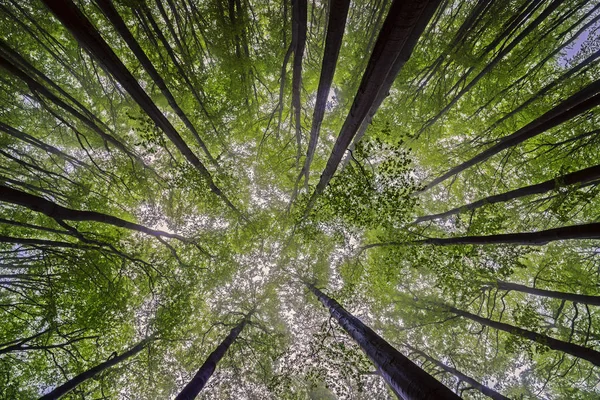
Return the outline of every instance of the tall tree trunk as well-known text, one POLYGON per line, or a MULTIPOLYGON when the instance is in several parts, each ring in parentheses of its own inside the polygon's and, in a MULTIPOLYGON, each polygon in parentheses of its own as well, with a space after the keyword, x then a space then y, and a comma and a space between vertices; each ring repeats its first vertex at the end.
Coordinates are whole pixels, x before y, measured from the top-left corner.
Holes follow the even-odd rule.
POLYGON ((403 246, 419 244, 425 244, 441 246, 471 244, 479 245, 500 244, 527 245, 544 245, 552 241, 567 240, 594 239, 600 239, 600 223, 591 223, 587 224, 575 225, 534 232, 501 234, 482 236, 472 236, 441 238, 431 238, 419 240, 400 242, 383 242, 366 245, 361 248, 362 251, 370 248, 392 246, 403 246))
POLYGON ((22 206, 34 211, 42 213, 49 217, 57 220, 80 221, 92 221, 104 223, 140 232, 157 237, 165 237, 174 238, 184 242, 189 242, 189 240, 179 235, 157 230, 151 229, 139 224, 130 222, 117 217, 106 214, 93 211, 83 211, 66 208, 43 198, 5 186, 0 184, 0 201, 22 206))
POLYGON ((301 130, 301 100, 302 78, 302 61, 306 43, 307 23, 307 0, 292 0, 293 31, 296 35, 294 42, 295 43, 292 79, 292 105, 294 113, 297 150, 296 162, 299 162, 301 154, 302 128, 301 130))
POLYGON ((428 361, 432 363, 447 372, 455 376, 460 380, 463 381, 479 391, 483 394, 495 400, 510 400, 509 398, 492 389, 452 367, 449 366, 437 360, 425 353, 405 343, 403 343, 404 346, 413 352, 418 354, 428 361))
POLYGON ((317 145, 321 124, 323 120, 327 102, 336 67, 345 28, 350 2, 349 0, 330 0, 330 6, 329 19, 327 25, 327 32, 319 82, 316 99, 308 147, 305 163, 299 178, 304 174, 305 180, 305 185, 307 185, 309 180, 310 168, 317 145))
POLYGON ((515 283, 507 282, 498 280, 497 282, 493 282, 488 285, 496 287, 499 289, 509 291, 518 291, 524 293, 532 294, 538 296, 546 297, 570 301, 577 303, 600 306, 600 296, 588 295, 564 292, 542 289, 535 288, 515 283))
POLYGON ((329 311, 342 327, 357 343, 373 362, 394 393, 400 398, 406 400, 417 400, 434 399, 438 400, 449 399, 459 399, 459 397, 399 352, 371 329, 347 311, 338 303, 324 294, 312 284, 305 283, 308 288, 329 311))
POLYGON ((193 400, 198 395, 212 375, 215 370, 217 365, 248 322, 250 315, 248 315, 236 326, 232 329, 228 335, 209 356, 192 379, 182 390, 174 400, 193 400))
POLYGON ((141 351, 154 339, 151 337, 143 340, 126 352, 112 358, 88 370, 81 373, 65 383, 57 387, 49 393, 41 397, 39 400, 55 400, 60 398, 82 383, 94 377, 105 370, 135 355, 141 351))
POLYGON ((204 165, 187 145, 173 126, 139 84, 135 78, 104 40, 96 29, 71 0, 43 0, 44 3, 86 50, 115 78, 146 113, 166 135, 188 161, 197 169, 201 176, 207 183, 211 191, 225 202, 227 206, 239 216, 244 218, 242 214, 221 191, 214 182, 211 175, 204 165))
POLYGON ((463 87, 457 95, 453 97, 451 101, 435 116, 424 125, 420 130, 417 136, 440 119, 470 90, 488 73, 514 48, 530 33, 535 29, 554 11, 566 0, 554 0, 546 9, 513 40, 506 46, 489 62, 485 66, 468 84, 463 87))
POLYGON ((440 0, 422 1, 415 0, 407 1, 394 0, 380 32, 349 113, 341 129, 325 168, 304 212, 306 216, 313 207, 317 197, 322 194, 336 171, 347 149, 380 93, 387 93, 393 81, 388 76, 397 58, 402 54, 408 58, 412 52, 417 40, 410 40, 420 36, 435 9, 432 4, 438 5, 440 0), (425 12, 434 9, 429 13, 425 12))
POLYGON ((463 212, 477 209, 485 205, 509 201, 517 198, 531 195, 544 193, 562 187, 577 184, 582 184, 594 181, 600 179, 600 165, 596 165, 588 168, 567 174, 548 180, 538 184, 528 186, 513 190, 500 194, 487 197, 465 205, 451 209, 451 210, 441 213, 418 217, 414 223, 418 223, 448 217, 463 212))
POLYGON ((575 357, 584 359, 592 363, 597 366, 600 366, 600 352, 583 346, 552 338, 546 335, 520 328, 509 324, 496 321, 486 318, 449 306, 443 306, 450 312, 456 315, 461 316, 474 321, 480 324, 518 336, 522 337, 549 347, 554 350, 562 351, 575 357))
POLYGON ((455 167, 432 181, 424 187, 423 192, 428 190, 449 178, 479 163, 484 161, 506 149, 517 145, 563 123, 595 107, 600 104, 600 79, 588 85, 539 117, 512 134, 501 138, 496 144, 480 153, 469 160, 455 167))
POLYGON ((210 162, 216 167, 220 167, 210 153, 207 147, 194 126, 185 113, 180 107, 164 81, 144 51, 140 46, 113 5, 111 0, 95 0, 105 15, 128 45, 145 70, 159 88, 171 107, 183 122, 188 129, 192 134, 210 162))
MULTIPOLYGON (((392 66, 384 82, 383 87, 387 90, 380 90, 366 117, 362 122, 353 140, 352 144, 348 147, 349 153, 353 151, 355 147, 365 134, 374 116, 383 102, 389 94, 389 90, 392 86, 397 76, 402 68, 409 59, 413 49, 421 36, 428 23, 430 18, 421 18, 413 30, 411 35, 408 39, 402 50, 392 66)), ((432 16, 440 3, 434 1, 428 3, 427 8, 423 11, 423 15, 428 16, 432 16)), ((350 154, 346 154, 344 159, 342 168, 346 166, 350 159, 350 154)))

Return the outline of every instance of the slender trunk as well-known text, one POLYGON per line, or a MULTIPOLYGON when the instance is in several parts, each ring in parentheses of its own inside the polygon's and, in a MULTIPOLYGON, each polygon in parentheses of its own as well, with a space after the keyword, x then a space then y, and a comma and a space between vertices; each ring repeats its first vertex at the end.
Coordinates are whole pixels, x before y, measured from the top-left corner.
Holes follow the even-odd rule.
POLYGON ((575 357, 584 359, 592 363, 597 366, 600 366, 600 352, 580 345, 552 338, 546 335, 520 328, 509 324, 496 321, 486 318, 449 306, 445 306, 448 311, 456 315, 464 317, 479 323, 479 324, 503 331, 514 335, 522 337, 549 347, 551 349, 561 351, 575 357))
POLYGON ((66 208, 43 198, 2 185, 0 185, 0 201, 25 207, 33 211, 39 212, 51 218, 58 220, 81 221, 92 221, 104 223, 144 233, 152 236, 174 238, 185 242, 189 242, 189 240, 179 235, 157 230, 151 229, 139 224, 130 222, 117 217, 106 214, 93 211, 83 211, 66 208))
POLYGON ((408 1, 395 0, 392 4, 377 40, 348 115, 342 127, 325 168, 304 212, 306 216, 313 207, 317 197, 322 194, 333 176, 347 149, 370 110, 380 92, 387 93, 393 81, 388 76, 397 58, 402 54, 408 58, 412 52, 417 40, 410 40, 415 37, 419 37, 433 13, 428 14, 424 11, 436 8, 431 6, 439 4, 439 0, 423 1, 412 0, 408 1))
POLYGON ((182 390, 174 400, 193 400, 198 395, 212 375, 215 370, 217 365, 222 358, 244 328, 248 321, 249 316, 247 316, 236 326, 232 329, 228 335, 209 356, 192 379, 182 390))
POLYGON ((546 297, 570 301, 577 303, 600 306, 600 296, 578 294, 534 288, 515 283, 507 282, 498 280, 496 283, 490 283, 490 286, 494 286, 502 290, 511 291, 518 291, 524 293, 532 294, 538 296, 546 297))
POLYGON ((302 138, 301 119, 301 99, 302 77, 302 61, 306 42, 307 22, 307 0, 292 0, 292 13, 294 21, 293 26, 293 30, 296 35, 295 42, 293 67, 292 76, 292 105, 294 113, 297 150, 296 162, 299 162, 301 154, 301 142, 302 138))
POLYGON ((437 360, 425 353, 405 343, 403 345, 412 351, 418 354, 428 361, 432 363, 447 372, 455 376, 460 380, 465 382, 485 395, 495 400, 510 400, 509 398, 503 395, 461 372, 456 369, 445 364, 437 360))
POLYGON ((49 393, 41 397, 39 400, 52 400, 59 399, 85 381, 95 377, 96 375, 113 366, 135 355, 144 349, 153 339, 151 338, 146 338, 129 350, 122 354, 109 359, 105 362, 101 363, 90 369, 81 373, 65 383, 57 387, 49 393))
POLYGON ((243 218, 241 213, 222 192, 215 184, 208 170, 188 146, 173 126, 139 84, 135 78, 100 35, 92 24, 71 0, 43 0, 44 3, 85 49, 102 64, 106 71, 110 73, 166 135, 183 155, 198 171, 213 193, 222 199, 230 209, 243 218))
POLYGON ((554 178, 541 183, 520 188, 500 194, 487 197, 465 205, 451 209, 451 210, 441 213, 418 217, 415 222, 418 223, 448 217, 463 212, 477 209, 485 205, 503 202, 526 196, 544 193, 562 187, 577 184, 582 184, 594 181, 600 179, 600 165, 596 165, 588 168, 554 178))
POLYGON ((501 244, 526 245, 544 245, 552 241, 567 240, 596 239, 600 239, 600 223, 590 223, 588 224, 574 225, 535 232, 501 234, 482 236, 472 236, 441 238, 431 238, 420 240, 401 242, 383 242, 370 244, 362 247, 361 251, 371 248, 377 247, 396 246, 403 246, 419 244, 425 244, 441 246, 471 244, 478 245, 501 244))
POLYGON ((37 93, 43 96, 59 107, 65 110, 85 124, 89 128, 101 137, 107 148, 106 143, 110 143, 138 162, 143 165, 143 163, 138 156, 128 149, 126 145, 122 143, 115 137, 101 129, 97 124, 55 95, 48 89, 19 68, 19 67, 13 64, 10 60, 0 53, 0 66, 25 83, 33 93, 37 93))
POLYGON ((207 147, 201 138, 198 132, 183 110, 180 107, 164 81, 144 51, 129 30, 110 0, 95 0, 105 15, 128 45, 145 70, 159 88, 171 107, 183 122, 188 129, 192 134, 210 162, 216 167, 219 167, 216 161, 210 153, 207 147))
MULTIPOLYGON (((399 55, 392 66, 384 82, 383 87, 387 90, 380 90, 366 117, 362 122, 351 144, 348 149, 351 153, 355 147, 365 134, 374 116, 383 102, 389 94, 389 90, 392 86, 397 76, 404 65, 408 61, 413 49, 427 25, 430 18, 421 18, 418 22, 399 55)), ((429 2, 423 13, 426 16, 431 16, 435 11, 439 2, 429 2)), ((350 160, 350 154, 346 154, 343 163, 344 168, 350 160)))
POLYGON ((479 163, 484 161, 506 149, 517 145, 563 123, 595 107, 600 104, 600 79, 593 82, 561 103, 512 134, 502 138, 496 144, 465 162, 453 168, 439 177, 427 184, 421 192, 428 190, 449 178, 479 163))
POLYGON ((310 168, 316 148, 321 124, 323 120, 327 102, 336 67, 345 28, 350 2, 349 0, 331 0, 329 18, 327 26, 327 33, 319 83, 317 93, 307 154, 303 169, 300 176, 305 175, 305 185, 308 184, 310 168))
POLYGON ((323 293, 312 284, 305 283, 308 288, 329 311, 342 327, 357 343, 373 362, 394 393, 400 398, 406 400, 417 400, 434 399, 438 400, 449 399, 459 399, 459 397, 399 352, 370 328, 343 308, 340 304, 323 293))

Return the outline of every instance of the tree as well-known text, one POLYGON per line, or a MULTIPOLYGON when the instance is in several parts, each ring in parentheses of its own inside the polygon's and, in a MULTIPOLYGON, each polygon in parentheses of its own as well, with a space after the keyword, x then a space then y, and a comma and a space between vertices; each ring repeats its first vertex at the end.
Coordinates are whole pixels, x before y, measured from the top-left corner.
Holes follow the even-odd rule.
POLYGON ((350 336, 357 342, 373 362, 392 390, 399 398, 414 399, 431 399, 435 398, 442 399, 458 399, 452 392, 410 361, 396 350, 372 330, 355 317, 350 314, 334 300, 327 296, 313 285, 306 283, 308 288, 319 300, 350 336))

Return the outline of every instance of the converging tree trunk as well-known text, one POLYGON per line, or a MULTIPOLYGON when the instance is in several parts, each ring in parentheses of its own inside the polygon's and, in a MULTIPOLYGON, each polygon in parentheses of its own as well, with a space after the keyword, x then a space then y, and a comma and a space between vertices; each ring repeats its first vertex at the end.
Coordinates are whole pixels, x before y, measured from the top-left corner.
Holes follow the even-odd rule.
POLYGON ((331 0, 329 7, 329 19, 327 25, 327 32, 319 82, 316 99, 308 147, 305 163, 299 178, 304 174, 305 180, 305 184, 308 184, 310 168, 316 148, 321 124, 323 120, 328 98, 336 68, 346 23, 350 2, 349 0, 331 0))
POLYGON ((401 242, 385 242, 369 244, 362 247, 361 251, 374 247, 401 246, 424 244, 440 246, 471 244, 479 245, 494 244, 537 245, 544 245, 552 241, 567 240, 590 239, 600 239, 600 223, 588 223, 590 224, 575 225, 534 232, 501 234, 482 236, 473 236, 442 238, 431 238, 420 240, 401 242))
POLYGON ((460 399, 451 390, 439 382, 399 352, 371 329, 347 311, 338 303, 324 294, 312 284, 304 283, 308 288, 329 311, 342 327, 357 343, 373 362, 394 393, 400 398, 406 400, 429 400, 460 399))
POLYGON ((537 343, 547 346, 551 349, 564 352, 578 358, 584 359, 592 363, 597 366, 600 366, 600 352, 580 345, 552 338, 546 335, 531 331, 505 323, 496 321, 486 318, 449 306, 442 306, 455 315, 461 316, 486 326, 528 339, 537 343))
POLYGON ((296 161, 299 162, 301 151, 302 134, 301 123, 301 98, 302 76, 302 61, 306 43, 307 23, 307 0, 292 0, 293 35, 296 35, 293 41, 295 45, 292 78, 292 105, 294 114, 297 149, 296 161))
POLYGON ((164 81, 144 51, 138 43, 113 5, 111 0, 95 0, 105 15, 128 45, 132 52, 140 62, 153 81, 159 88, 171 107, 183 122, 188 129, 192 134, 210 162, 216 167, 219 167, 216 161, 209 151, 207 147, 194 126, 183 110, 180 107, 164 81))
POLYGON ((495 400, 510 400, 509 398, 481 383, 469 376, 452 367, 449 366, 435 359, 424 352, 417 349, 403 342, 404 346, 413 352, 419 355, 428 361, 447 372, 455 376, 460 380, 463 381, 479 391, 483 394, 495 400))
POLYGON ((463 212, 477 209, 485 205, 503 202, 526 196, 544 193, 562 187, 578 184, 582 184, 598 180, 600 180, 600 165, 596 165, 582 170, 559 176, 541 183, 524 187, 506 192, 501 194, 493 195, 459 207, 454 208, 448 211, 441 213, 418 217, 414 223, 418 223, 448 217, 463 212))
POLYGON ((516 291, 531 294, 538 296, 546 297, 570 301, 578 303, 600 306, 600 296, 588 295, 564 292, 542 289, 535 288, 515 283, 507 282, 498 280, 497 282, 490 283, 490 286, 495 286, 499 289, 509 291, 516 291))
POLYGON ((60 398, 75 388, 82 383, 93 378, 100 373, 117 364, 132 357, 144 349, 154 338, 150 337, 143 340, 126 352, 108 359, 108 360, 88 370, 81 373, 65 383, 57 387, 46 395, 42 396, 39 400, 55 400, 60 398))
POLYGON ((397 58, 402 54, 408 59, 417 41, 412 39, 420 36, 438 4, 440 0, 422 1, 413 0, 409 1, 395 0, 392 4, 378 37, 360 84, 357 94, 354 99, 348 115, 341 129, 325 168, 304 212, 306 216, 313 207, 317 197, 321 195, 334 175, 347 149, 370 110, 380 92, 387 93, 394 80, 387 78, 397 58), (434 3, 436 7, 432 7, 434 3))
POLYGON ((2 185, 0 185, 0 201, 22 206, 34 211, 42 213, 51 218, 56 220, 81 221, 92 221, 104 223, 140 232, 157 237, 165 237, 174 238, 184 242, 189 242, 189 240, 179 235, 149 228, 139 224, 130 222, 114 216, 93 211, 83 211, 66 208, 43 198, 2 185))
POLYGON ((506 149, 517 145, 563 123, 599 105, 600 105, 600 80, 597 80, 585 87, 542 115, 512 134, 502 138, 494 145, 473 157, 469 160, 451 169, 425 186, 422 192, 426 191, 453 176, 479 163, 484 161, 506 149))
POLYGON ((136 79, 104 40, 96 29, 71 0, 43 0, 44 3, 61 22, 67 28, 80 44, 84 48, 112 75, 165 134, 183 155, 198 171, 213 193, 222 199, 230 209, 243 218, 242 214, 221 191, 216 185, 211 175, 204 165, 188 146, 173 126, 142 88, 136 79))
POLYGON ((218 363, 223 357, 249 321, 250 313, 237 325, 232 329, 228 335, 209 356, 192 379, 177 396, 174 400, 193 400, 198 395, 212 375, 215 370, 218 363))

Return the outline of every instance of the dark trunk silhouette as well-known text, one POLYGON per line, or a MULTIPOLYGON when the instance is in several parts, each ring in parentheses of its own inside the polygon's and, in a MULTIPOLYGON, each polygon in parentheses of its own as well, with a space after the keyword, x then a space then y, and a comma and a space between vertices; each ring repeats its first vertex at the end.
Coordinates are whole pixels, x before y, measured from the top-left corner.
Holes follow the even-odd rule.
POLYGON ((167 100, 169 104, 195 138, 198 144, 214 167, 218 167, 217 162, 210 153, 207 147, 194 126, 187 116, 177 103, 175 99, 162 78, 144 51, 129 30, 110 0, 97 0, 96 2, 100 8, 119 34, 125 41, 129 47, 153 81, 158 87, 167 100))
POLYGON ((215 370, 217 365, 248 322, 250 316, 247 316, 236 326, 232 329, 228 335, 209 356, 192 379, 182 390, 174 400, 193 400, 198 395, 212 375, 215 370))
POLYGON ((307 0, 292 0, 293 36, 294 52, 294 56, 292 76, 292 106, 294 114, 297 149, 296 163, 299 161, 301 153, 301 141, 302 137, 301 124, 301 97, 302 75, 302 62, 306 42, 307 24, 307 0))
POLYGON ((484 161, 506 149, 517 145, 563 123, 595 107, 600 104, 600 80, 597 80, 584 88, 520 129, 512 134, 508 136, 501 138, 496 144, 465 162, 453 168, 439 177, 435 179, 425 186, 422 192, 428 190, 449 178, 479 163, 484 161))
POLYGON ((405 343, 403 343, 404 346, 413 352, 419 355, 428 361, 442 369, 447 372, 455 376, 460 380, 463 381, 479 391, 483 394, 495 400, 510 400, 509 398, 486 386, 476 380, 452 367, 449 366, 437 360, 425 353, 405 343))
POLYGON ((93 211, 83 211, 66 208, 43 198, 2 185, 0 185, 0 201, 22 206, 34 211, 42 213, 49 217, 57 220, 80 221, 92 221, 104 223, 144 233, 152 236, 174 238, 186 242, 190 241, 182 236, 158 230, 151 229, 139 224, 127 221, 117 217, 106 214, 93 211))
POLYGON ((394 393, 401 399, 410 400, 420 400, 429 399, 433 400, 454 399, 459 399, 459 397, 399 352, 371 329, 347 311, 338 303, 324 294, 312 284, 305 283, 308 288, 329 311, 342 327, 357 343, 373 362, 394 393))
POLYGON ((528 186, 513 190, 500 194, 487 197, 465 205, 451 209, 451 210, 441 213, 418 217, 415 222, 417 223, 427 221, 448 217, 459 213, 476 209, 488 204, 493 204, 507 201, 526 196, 544 193, 562 187, 577 184, 582 184, 595 181, 600 179, 600 165, 591 167, 551 179, 538 184, 528 186))
POLYGON ((135 355, 144 349, 154 338, 146 338, 129 350, 121 355, 115 356, 100 364, 88 370, 81 373, 65 383, 57 387, 49 393, 41 397, 39 400, 52 400, 59 399, 82 383, 94 377, 98 374, 111 367, 135 355))
POLYGON ((394 80, 389 76, 394 64, 400 55, 408 59, 412 53, 417 40, 420 36, 435 10, 439 4, 439 0, 423 1, 403 1, 395 0, 391 6, 378 37, 351 108, 339 134, 325 168, 306 208, 305 215, 307 215, 313 207, 317 197, 322 194, 336 171, 346 151, 377 98, 379 93, 387 93, 394 80))
POLYGON ((600 296, 578 294, 558 291, 534 288, 515 283, 508 282, 497 280, 499 281, 490 284, 490 286, 494 286, 501 290, 512 291, 518 291, 524 293, 532 294, 538 296, 546 297, 570 301, 578 303, 600 306, 600 296))
POLYGON ((306 159, 301 173, 299 179, 303 174, 305 177, 305 184, 308 184, 310 168, 316 148, 321 124, 323 120, 327 102, 336 67, 345 28, 350 2, 349 0, 331 0, 330 5, 329 19, 327 25, 327 32, 319 82, 316 99, 306 159))
POLYGON ((102 38, 96 29, 71 0, 44 0, 43 2, 71 33, 83 48, 87 50, 123 87, 172 142, 182 154, 198 171, 209 187, 212 192, 223 200, 229 208, 242 217, 241 213, 222 192, 215 184, 208 170, 188 146, 173 126, 142 88, 134 77, 106 42, 102 38))
POLYGON ((498 244, 531 245, 544 245, 552 241, 565 240, 590 239, 600 239, 600 223, 590 223, 588 224, 575 225, 534 232, 501 234, 482 236, 473 236, 442 238, 431 238, 419 240, 400 242, 387 242, 375 243, 363 246, 360 251, 376 247, 395 246, 403 246, 419 244, 425 244, 441 246, 471 244, 479 245, 498 244))
POLYGON ((600 366, 600 352, 583 346, 552 338, 546 335, 524 329, 505 323, 496 321, 486 318, 449 306, 443 306, 450 312, 456 315, 464 317, 486 326, 528 339, 537 343, 547 346, 551 349, 564 352, 578 358, 584 359, 592 363, 597 366, 600 366))

